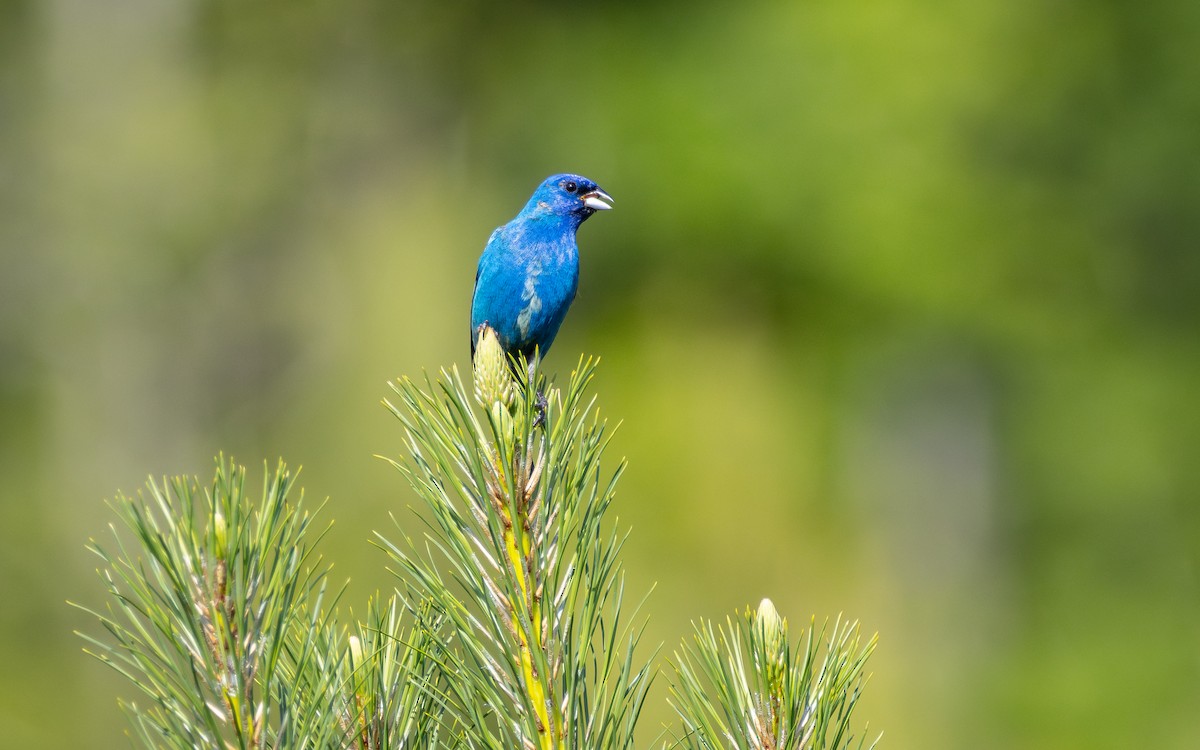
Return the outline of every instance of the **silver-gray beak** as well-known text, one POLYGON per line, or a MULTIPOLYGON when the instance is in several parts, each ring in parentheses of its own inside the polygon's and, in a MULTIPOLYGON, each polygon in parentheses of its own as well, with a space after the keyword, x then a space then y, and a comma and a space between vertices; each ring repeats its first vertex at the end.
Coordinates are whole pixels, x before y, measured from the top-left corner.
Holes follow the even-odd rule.
POLYGON ((584 205, 594 210, 607 210, 612 208, 613 199, 602 190, 598 189, 587 193, 582 196, 584 205))

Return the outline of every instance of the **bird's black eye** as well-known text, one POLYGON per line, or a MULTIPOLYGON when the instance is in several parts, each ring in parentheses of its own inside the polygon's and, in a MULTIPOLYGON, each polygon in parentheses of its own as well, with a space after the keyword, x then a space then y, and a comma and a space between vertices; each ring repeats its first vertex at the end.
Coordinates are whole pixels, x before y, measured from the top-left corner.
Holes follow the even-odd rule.
POLYGON ((571 181, 567 181, 563 186, 566 191, 570 193, 575 193, 578 188, 577 182, 571 181))

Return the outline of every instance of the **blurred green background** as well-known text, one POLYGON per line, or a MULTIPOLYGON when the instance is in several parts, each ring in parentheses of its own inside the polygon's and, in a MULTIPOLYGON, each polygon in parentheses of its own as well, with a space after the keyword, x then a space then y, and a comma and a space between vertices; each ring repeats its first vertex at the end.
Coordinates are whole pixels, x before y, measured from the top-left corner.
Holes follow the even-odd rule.
MULTIPOLYGON (((513 216, 542 177, 564 169, 588 174, 616 198, 616 208, 583 227, 581 292, 547 365, 566 373, 582 351, 603 357, 597 388, 605 415, 623 421, 611 455, 632 461, 617 498, 632 592, 650 588, 648 640, 674 647, 696 617, 721 617, 769 595, 795 625, 843 612, 882 637, 861 711, 889 748, 1198 748, 1200 737, 1200 5, 1193 0, 910 2, 411 3, 352 0, 4 0, 0 19, 0 747, 128 747, 115 697, 130 688, 83 653, 73 628, 96 628, 64 601, 102 602, 86 542, 111 521, 102 498, 139 488, 148 474, 209 474, 219 449, 254 467, 283 456, 336 524, 324 547, 354 606, 391 581, 368 537, 413 501, 400 476, 372 454, 400 451, 399 425, 379 406, 387 379, 467 360, 467 308, 476 259, 491 229, 513 216)), ((647 746, 668 717, 663 675, 645 714, 647 746)))

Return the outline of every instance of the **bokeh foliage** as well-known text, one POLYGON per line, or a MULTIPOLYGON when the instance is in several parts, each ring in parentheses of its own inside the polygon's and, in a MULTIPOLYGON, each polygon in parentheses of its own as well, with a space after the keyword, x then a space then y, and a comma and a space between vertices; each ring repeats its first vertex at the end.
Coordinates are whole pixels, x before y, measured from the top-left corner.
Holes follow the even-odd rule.
POLYGON ((675 643, 695 616, 717 617, 765 593, 787 612, 849 612, 883 640, 862 710, 896 747, 1195 747, 1200 686, 1200 464, 1192 455, 1200 438, 1200 212, 1198 4, 1186 0, 944 3, 458 3, 11 0, 0 5, 0 463, 6 481, 0 507, 1 745, 121 746, 110 678, 79 656, 65 599, 86 600, 94 565, 80 544, 106 517, 100 499, 151 474, 198 473, 218 448, 249 462, 281 455, 305 466, 306 486, 336 509, 328 548, 360 594, 389 584, 365 538, 411 500, 373 455, 399 447, 376 398, 387 379, 467 358, 466 310, 475 259, 489 231, 516 211, 542 176, 565 168, 589 174, 617 198, 616 210, 584 227, 581 294, 547 364, 565 371, 582 351, 601 355, 608 414, 628 418, 613 447, 632 458, 615 509, 634 531, 626 550, 633 591, 657 581, 646 641, 675 643))

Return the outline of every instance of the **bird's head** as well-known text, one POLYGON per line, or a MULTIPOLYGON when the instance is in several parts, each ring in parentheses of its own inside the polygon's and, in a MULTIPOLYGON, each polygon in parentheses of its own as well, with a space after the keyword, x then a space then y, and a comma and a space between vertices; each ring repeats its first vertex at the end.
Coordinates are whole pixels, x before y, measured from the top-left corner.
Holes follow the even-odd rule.
POLYGON ((576 174, 559 174, 546 178, 534 193, 526 209, 539 213, 546 212, 565 217, 569 217, 581 222, 599 210, 606 210, 612 208, 613 199, 594 182, 587 178, 576 174))

